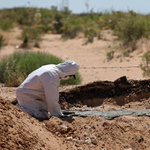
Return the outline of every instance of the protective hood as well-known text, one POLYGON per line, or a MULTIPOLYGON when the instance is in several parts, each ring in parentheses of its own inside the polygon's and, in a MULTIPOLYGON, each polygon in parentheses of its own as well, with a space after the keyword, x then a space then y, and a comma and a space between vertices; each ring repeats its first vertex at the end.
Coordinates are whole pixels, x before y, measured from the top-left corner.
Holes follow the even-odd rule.
POLYGON ((78 64, 76 62, 72 61, 68 61, 61 63, 57 65, 56 66, 58 74, 61 79, 65 79, 65 76, 71 75, 75 75, 75 74, 79 69, 80 68, 78 64))

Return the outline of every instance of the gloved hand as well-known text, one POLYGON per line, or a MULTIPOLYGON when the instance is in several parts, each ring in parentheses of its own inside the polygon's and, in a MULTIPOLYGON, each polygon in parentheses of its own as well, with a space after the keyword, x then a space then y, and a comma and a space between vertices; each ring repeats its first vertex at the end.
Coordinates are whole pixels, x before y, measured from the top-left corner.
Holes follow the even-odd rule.
POLYGON ((66 114, 64 115, 64 114, 59 117, 60 118, 70 118, 70 116, 66 114))

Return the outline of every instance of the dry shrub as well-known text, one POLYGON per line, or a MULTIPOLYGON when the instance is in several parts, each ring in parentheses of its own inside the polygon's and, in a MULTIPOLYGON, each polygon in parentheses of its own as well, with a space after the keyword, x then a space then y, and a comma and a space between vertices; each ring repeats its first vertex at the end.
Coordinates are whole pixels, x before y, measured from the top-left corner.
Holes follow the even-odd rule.
POLYGON ((141 68, 143 72, 143 76, 146 77, 150 77, 150 51, 147 51, 142 57, 142 63, 140 64, 140 68, 141 68))
POLYGON ((140 40, 142 38, 148 38, 149 32, 150 27, 149 29, 150 22, 149 24, 149 22, 145 16, 137 16, 139 17, 132 15, 130 15, 125 18, 124 18, 119 21, 118 22, 115 27, 115 34, 120 38, 118 39, 122 40, 125 47, 131 47, 132 52, 133 51, 137 49, 137 44, 138 40, 140 40))
POLYGON ((22 83, 25 79, 26 78, 22 75, 15 72, 14 72, 10 75, 12 76, 8 78, 6 85, 9 87, 16 87, 22 83))

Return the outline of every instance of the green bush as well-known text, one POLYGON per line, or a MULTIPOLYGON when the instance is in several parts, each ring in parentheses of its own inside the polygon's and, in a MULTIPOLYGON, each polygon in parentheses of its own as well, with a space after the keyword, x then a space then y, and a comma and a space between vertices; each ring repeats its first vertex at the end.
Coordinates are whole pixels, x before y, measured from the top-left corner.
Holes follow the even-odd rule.
POLYGON ((106 57, 108 61, 112 60, 114 57, 114 51, 112 50, 106 53, 106 57))
POLYGON ((85 37, 89 37, 90 36, 94 37, 97 36, 97 32, 92 28, 87 28, 89 29, 85 30, 85 37))
POLYGON ((41 16, 42 14, 41 21, 41 25, 47 26, 51 24, 52 24, 52 23, 54 19, 54 14, 58 12, 57 11, 53 11, 48 9, 45 9, 41 8, 40 10, 41 16))
POLYGON ((126 15, 126 14, 120 11, 112 11, 111 13, 107 12, 103 15, 100 17, 100 27, 103 27, 108 28, 113 30, 115 27, 118 21, 119 21, 125 17, 126 15))
POLYGON ((41 33, 47 33, 49 31, 53 31, 53 28, 50 26, 38 26, 37 29, 41 31, 43 32, 41 33))
MULTIPOLYGON (((99 34, 100 36, 100 30, 101 32, 99 25, 96 21, 92 20, 91 21, 90 19, 92 18, 89 16, 89 19, 90 20, 90 21, 89 21, 88 22, 84 23, 84 34, 87 39, 88 40, 84 43, 86 44, 88 43, 92 43, 95 36, 96 37, 97 35, 97 38, 99 34)), ((88 19, 88 17, 86 18, 88 19)))
POLYGON ((92 28, 88 28, 87 31, 86 29, 84 35, 85 33, 85 37, 87 37, 87 42, 86 40, 85 44, 90 43, 94 42, 93 41, 93 38, 98 35, 96 31, 92 28))
POLYGON ((83 27, 82 22, 83 24, 82 20, 78 20, 73 18, 74 19, 67 19, 65 23, 61 29, 62 33, 62 37, 65 38, 73 38, 77 36, 79 32, 82 32, 83 31, 83 27))
POLYGON ((52 22, 53 26, 53 27, 55 31, 57 34, 61 34, 62 32, 61 27, 62 29, 63 23, 63 15, 58 13, 55 13, 53 23, 52 22))
POLYGON ((13 29, 13 21, 9 18, 7 18, 3 20, 0 20, 0 27, 3 31, 7 31, 11 29, 12 27, 13 29))
POLYGON ((23 27, 22 34, 21 33, 21 38, 22 40, 27 39, 29 41, 37 40, 37 41, 41 40, 41 33, 40 29, 39 29, 35 27, 23 27))
POLYGON ((149 34, 150 24, 145 16, 141 16, 131 15, 130 14, 125 18, 120 20, 115 27, 115 32, 118 37, 126 44, 124 45, 131 46, 133 51, 134 49, 135 51, 136 47, 137 41, 143 37, 146 37, 147 38, 149 34))
MULTIPOLYGON (((16 87, 20 85, 28 75, 29 74, 33 71, 37 69, 43 65, 50 64, 58 64, 64 61, 62 59, 50 54, 43 52, 38 51, 36 52, 27 51, 22 53, 20 52, 14 52, 13 54, 3 57, 0 61, 0 82, 5 83, 7 87, 8 86, 12 86, 16 87)), ((67 80, 61 82, 61 84, 80 84, 82 79, 78 72, 76 73, 77 79, 78 80, 74 80, 72 77, 67 80)))
POLYGON ((14 8, 15 13, 14 11, 13 21, 14 20, 20 25, 31 25, 33 22, 33 15, 36 9, 34 8, 28 9, 30 8, 14 8))
POLYGON ((141 62, 140 67, 143 71, 143 76, 148 77, 150 76, 150 51, 146 52, 142 57, 142 64, 141 62))
POLYGON ((29 25, 29 16, 31 13, 28 8, 18 7, 19 8, 15 7, 17 8, 7 9, 1 9, 0 12, 1 16, 0 14, 0 19, 4 25, 5 24, 7 25, 3 27, 5 27, 9 28, 8 29, 12 27, 13 23, 16 23, 20 25, 29 25))

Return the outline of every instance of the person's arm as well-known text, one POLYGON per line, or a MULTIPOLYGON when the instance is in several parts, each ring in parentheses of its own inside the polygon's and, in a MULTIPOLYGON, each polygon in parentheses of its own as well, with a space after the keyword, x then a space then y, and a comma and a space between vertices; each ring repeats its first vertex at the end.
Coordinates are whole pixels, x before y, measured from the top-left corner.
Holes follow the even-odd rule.
POLYGON ((59 102, 59 92, 57 86, 53 84, 51 84, 49 85, 44 88, 46 99, 47 104, 50 112, 52 116, 56 116, 58 117, 63 115, 61 109, 59 102))
POLYGON ((47 74, 46 74, 43 80, 44 93, 45 93, 46 100, 48 107, 49 110, 52 116, 56 116, 59 117, 63 115, 61 109, 59 102, 59 93, 57 84, 58 80, 57 82, 57 76, 53 75, 55 76, 47 74))

